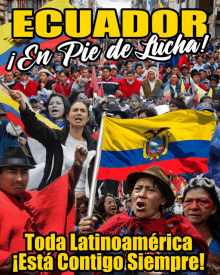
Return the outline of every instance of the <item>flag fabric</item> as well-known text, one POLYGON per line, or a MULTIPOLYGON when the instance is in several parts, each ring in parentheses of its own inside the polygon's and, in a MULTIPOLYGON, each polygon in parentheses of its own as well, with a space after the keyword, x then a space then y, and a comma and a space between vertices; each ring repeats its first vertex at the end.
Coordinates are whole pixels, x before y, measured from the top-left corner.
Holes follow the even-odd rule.
POLYGON ((164 8, 163 3, 162 5, 162 1, 159 2, 160 6, 159 8, 164 8))
MULTIPOLYGON (((40 50, 50 49, 52 50, 56 48, 56 46, 62 42, 72 39, 63 34, 62 36, 54 39, 48 39, 40 38, 36 36, 32 39, 14 39, 13 40, 11 31, 12 29, 11 23, 7 23, 0 26, 0 45, 1 43, 0 52, 1 57, 0 62, 0 76, 1 76, 8 72, 5 69, 7 63, 9 59, 11 52, 15 51, 17 54, 16 60, 21 56, 23 55, 23 52, 26 46, 31 43, 36 43, 40 45, 40 50)), ((76 9, 70 4, 69 0, 55 0, 49 2, 40 9, 49 8, 55 8, 63 12, 65 8, 66 9, 76 9)), ((87 39, 94 43, 96 41, 90 37, 87 39)), ((12 71, 16 70, 16 66, 14 66, 12 70, 12 71)))
POLYGON ((178 196, 178 191, 175 186, 171 183, 171 185, 170 186, 176 198, 177 194, 178 196))
POLYGON ((182 92, 185 96, 186 92, 185 85, 183 79, 181 81, 181 94, 182 92))
POLYGON ((99 96, 100 96, 102 99, 104 95, 104 91, 102 83, 101 83, 99 96))
POLYGON ((143 52, 143 49, 141 45, 139 39, 138 42, 138 50, 142 52, 143 52))
POLYGON ((185 187, 187 184, 187 183, 183 177, 182 178, 182 174, 179 179, 180 193, 181 194, 183 194, 183 191, 185 187))
POLYGON ((138 120, 129 119, 125 120, 120 120, 108 117, 103 117, 104 121, 102 151, 99 171, 98 176, 98 180, 110 179, 120 181, 125 181, 128 175, 133 172, 143 171, 147 168, 153 165, 159 165, 169 175, 171 170, 172 174, 197 173, 201 173, 208 172, 207 164, 210 148, 210 141, 215 130, 216 120, 213 113, 206 111, 201 112, 192 110, 182 110, 177 112, 174 116, 172 112, 155 117, 138 120))
POLYGON ((98 96, 103 97, 102 93, 101 95, 101 90, 99 89, 97 77, 96 76, 95 67, 92 67, 92 74, 91 83, 90 85, 92 89, 93 87, 93 93, 96 93, 98 96))
POLYGON ((171 98, 170 83, 168 82, 165 87, 164 90, 164 102, 165 102, 170 99, 171 99, 171 98))
POLYGON ((123 196, 124 195, 123 192, 123 188, 122 181, 120 181, 118 187, 118 192, 119 196, 123 196))
MULTIPOLYGON (((25 128, 20 116, 19 106, 21 106, 9 96, 7 94, 0 90, 0 99, 1 97, 0 105, 5 112, 6 112, 8 120, 11 122, 13 122, 21 126, 24 133, 24 134, 28 136, 25 132, 25 128)), ((40 113, 35 112, 35 116, 44 123, 51 128, 58 129, 62 129, 56 125, 48 119, 39 114, 40 113)))
POLYGON ((212 98, 213 96, 213 90, 214 89, 210 88, 208 95, 209 96, 212 98))
POLYGON ((190 86, 188 90, 188 93, 191 94, 190 89, 192 89, 192 91, 195 91, 196 89, 197 93, 195 97, 195 99, 199 100, 208 93, 209 88, 203 86, 206 86, 201 84, 202 86, 202 87, 197 84, 191 79, 190 86))
POLYGON ((190 66, 189 62, 185 54, 177 57, 179 57, 178 63, 177 61, 177 65, 180 69, 182 65, 187 65, 189 70, 191 69, 190 66))
POLYGON ((177 190, 179 194, 180 190, 179 180, 176 174, 174 178, 172 181, 172 183, 176 189, 176 192, 177 190))

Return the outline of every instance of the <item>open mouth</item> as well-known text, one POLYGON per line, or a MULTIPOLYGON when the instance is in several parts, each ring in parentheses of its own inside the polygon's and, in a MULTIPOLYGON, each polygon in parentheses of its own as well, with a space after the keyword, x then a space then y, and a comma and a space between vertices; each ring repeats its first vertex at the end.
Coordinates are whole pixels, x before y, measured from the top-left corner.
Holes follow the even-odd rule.
POLYGON ((75 121, 82 122, 82 118, 81 117, 77 117, 76 116, 75 121))
POLYGON ((145 206, 145 203, 143 202, 137 202, 136 207, 138 211, 140 211, 144 210, 145 206))
POLYGON ((59 112, 57 109, 53 109, 52 112, 54 114, 59 112))

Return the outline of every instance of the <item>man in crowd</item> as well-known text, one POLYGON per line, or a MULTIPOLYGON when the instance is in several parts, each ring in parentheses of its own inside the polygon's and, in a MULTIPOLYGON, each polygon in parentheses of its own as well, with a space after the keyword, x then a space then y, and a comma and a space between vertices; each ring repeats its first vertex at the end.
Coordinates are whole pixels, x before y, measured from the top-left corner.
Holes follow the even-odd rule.
POLYGON ((135 71, 133 70, 128 70, 127 73, 127 78, 125 78, 120 81, 118 89, 119 91, 117 92, 118 96, 122 96, 128 99, 130 98, 132 94, 139 94, 137 95, 143 94, 141 87, 142 86, 142 82, 136 79, 135 76, 135 71))
POLYGON ((13 89, 14 86, 18 83, 19 83, 19 81, 15 79, 14 80, 13 72, 9 72, 5 74, 5 84, 10 88, 8 89, 13 89))
POLYGON ((101 84, 102 84, 104 92, 104 94, 111 95, 109 94, 113 95, 116 94, 118 89, 119 81, 118 79, 111 75, 111 67, 106 65, 102 67, 102 77, 98 79, 99 88, 101 88, 101 84))
POLYGON ((13 88, 14 90, 18 90, 22 92, 22 93, 28 97, 31 97, 33 95, 37 96, 37 92, 39 84, 40 83, 38 83, 34 81, 29 78, 30 72, 20 72, 21 76, 21 82, 17 83, 13 88))
POLYGON ((30 230, 38 235, 46 235, 50 232, 55 232, 59 235, 65 235, 69 240, 69 233, 74 231, 74 219, 75 215, 74 200, 74 189, 81 173, 83 160, 85 161, 87 154, 86 150, 82 147, 78 146, 75 153, 75 161, 71 170, 63 176, 43 190, 30 192, 26 190, 29 178, 29 169, 34 168, 29 163, 27 158, 21 147, 13 146, 5 150, 0 161, 0 196, 1 200, 0 211, 0 224, 1 228, 0 235, 0 273, 10 273, 12 268, 12 254, 25 250, 25 240, 23 237, 23 233, 30 230), (33 218, 33 210, 35 213, 35 218, 33 218), (28 220, 32 221, 28 226, 28 220))
POLYGON ((163 84, 161 80, 157 79, 156 72, 156 68, 154 67, 150 67, 150 70, 149 68, 147 78, 142 81, 142 86, 145 97, 146 98, 152 96, 155 91, 161 88, 162 84, 163 84))

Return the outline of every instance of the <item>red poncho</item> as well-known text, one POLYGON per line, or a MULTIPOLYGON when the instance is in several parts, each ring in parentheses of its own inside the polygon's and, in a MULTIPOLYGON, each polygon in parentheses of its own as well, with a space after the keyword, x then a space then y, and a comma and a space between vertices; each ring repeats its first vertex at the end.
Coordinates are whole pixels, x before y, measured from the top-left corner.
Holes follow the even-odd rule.
POLYGON ((186 218, 181 215, 173 214, 172 218, 168 220, 160 218, 161 219, 137 219, 135 216, 131 217, 124 211, 120 214, 116 215, 111 218, 96 231, 99 232, 103 235, 118 235, 122 228, 128 227, 127 233, 134 226, 136 227, 134 235, 137 235, 138 230, 143 227, 143 235, 149 235, 153 232, 157 231, 159 235, 163 235, 167 232, 171 232, 175 235, 181 235, 179 236, 189 235, 194 238, 194 243, 204 252, 208 252, 208 247, 206 242, 203 238, 193 226, 186 218))
MULTIPOLYGON (((69 189, 68 173, 67 173, 45 188, 40 191, 25 191, 22 195, 19 201, 14 197, 0 190, 0 202, 1 200, 0 209, 0 266, 5 262, 12 253, 16 253, 19 251, 25 251, 25 240, 23 237, 23 232, 36 232, 37 235, 47 235, 51 232, 56 232, 57 234, 66 236, 68 241, 70 232, 74 232, 75 218, 75 207, 73 206, 74 196, 70 196, 69 189)), ((74 175, 77 180, 82 167, 74 169, 74 173, 78 172, 74 175)), ((52 274, 61 274, 61 272, 55 272, 52 274)), ((66 272, 66 274, 73 274, 73 272, 66 272)), ((47 274, 46 272, 42 272, 42 274, 47 274)))
POLYGON ((32 95, 36 96, 37 94, 37 90, 39 85, 40 84, 32 80, 28 80, 28 82, 26 86, 25 85, 25 89, 24 87, 20 82, 16 84, 13 88, 13 90, 18 90, 20 91, 28 97, 31 97, 32 95))

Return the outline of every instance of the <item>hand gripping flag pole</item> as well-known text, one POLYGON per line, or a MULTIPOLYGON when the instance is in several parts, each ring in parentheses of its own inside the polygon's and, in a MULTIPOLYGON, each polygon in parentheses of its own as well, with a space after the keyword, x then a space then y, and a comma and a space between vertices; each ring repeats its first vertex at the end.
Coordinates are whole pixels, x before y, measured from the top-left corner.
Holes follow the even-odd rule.
POLYGON ((106 115, 106 112, 103 112, 100 128, 99 134, 97 147, 96 154, 95 162, 94 167, 92 179, 90 194, 89 202, 88 207, 88 215, 90 218, 93 214, 94 204, 96 191, 96 187, 97 177, 99 169, 101 156, 102 149, 103 131, 103 119, 106 115))

